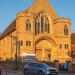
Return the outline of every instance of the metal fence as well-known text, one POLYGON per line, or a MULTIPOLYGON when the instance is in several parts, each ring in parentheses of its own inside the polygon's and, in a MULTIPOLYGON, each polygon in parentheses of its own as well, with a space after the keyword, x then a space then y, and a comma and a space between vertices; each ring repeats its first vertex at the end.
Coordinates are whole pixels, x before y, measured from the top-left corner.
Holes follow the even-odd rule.
POLYGON ((1 75, 23 75, 23 72, 21 71, 17 71, 7 70, 3 70, 1 75))

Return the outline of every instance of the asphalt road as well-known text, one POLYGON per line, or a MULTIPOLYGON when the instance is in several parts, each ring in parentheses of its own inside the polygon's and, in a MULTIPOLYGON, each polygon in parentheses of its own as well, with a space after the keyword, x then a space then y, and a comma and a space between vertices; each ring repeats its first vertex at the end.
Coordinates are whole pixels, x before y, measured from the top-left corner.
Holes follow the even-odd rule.
POLYGON ((23 72, 21 71, 13 71, 9 70, 7 71, 3 70, 1 74, 2 75, 23 75, 23 72))
MULTIPOLYGON (((2 71, 2 74, 0 75, 23 75, 23 72, 21 71, 2 71)), ((62 72, 57 75, 75 75, 75 73, 66 73, 62 72)))
POLYGON ((57 75, 75 75, 75 73, 60 73, 57 75))

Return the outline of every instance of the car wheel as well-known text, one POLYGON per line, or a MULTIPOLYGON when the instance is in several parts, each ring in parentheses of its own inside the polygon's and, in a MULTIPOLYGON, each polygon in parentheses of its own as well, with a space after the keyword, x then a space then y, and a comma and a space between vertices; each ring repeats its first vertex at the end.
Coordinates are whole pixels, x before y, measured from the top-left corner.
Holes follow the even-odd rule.
POLYGON ((43 75, 45 74, 41 71, 37 74, 39 75, 43 75))
POLYGON ((24 71, 24 75, 27 75, 27 72, 24 71))
POLYGON ((24 70, 24 75, 27 75, 28 71, 27 73, 27 69, 24 70))
POLYGON ((28 75, 35 75, 31 73, 27 73, 29 74, 25 74, 28 75))

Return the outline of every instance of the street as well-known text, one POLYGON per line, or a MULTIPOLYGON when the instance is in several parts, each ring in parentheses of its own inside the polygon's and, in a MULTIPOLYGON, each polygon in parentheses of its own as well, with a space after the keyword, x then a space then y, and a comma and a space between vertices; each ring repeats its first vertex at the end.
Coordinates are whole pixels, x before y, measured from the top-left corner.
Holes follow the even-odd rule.
POLYGON ((60 73, 57 75, 75 75, 75 73, 60 73))
POLYGON ((21 71, 16 71, 6 70, 8 71, 3 70, 1 75, 23 75, 23 72, 21 71))
MULTIPOLYGON (((23 72, 21 71, 2 71, 2 75, 23 75, 23 72)), ((57 75, 75 75, 75 73, 66 73, 62 72, 57 75)))

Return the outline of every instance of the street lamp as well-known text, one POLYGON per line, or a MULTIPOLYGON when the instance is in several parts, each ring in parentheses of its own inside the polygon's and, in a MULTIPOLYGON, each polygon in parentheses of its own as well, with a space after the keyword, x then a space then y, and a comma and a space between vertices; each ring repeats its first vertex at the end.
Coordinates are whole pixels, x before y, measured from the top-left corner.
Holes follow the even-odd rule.
POLYGON ((19 49, 20 45, 20 40, 19 42, 18 37, 14 36, 8 36, 14 39, 15 41, 16 47, 15 60, 15 70, 17 70, 18 63, 19 59, 19 55, 20 47, 19 49))
MULTIPOLYGON (((18 37, 14 36, 7 35, 10 37, 16 40, 15 44, 16 42, 16 49, 15 58, 16 64, 15 65, 15 69, 17 69, 17 62, 19 59, 20 47, 20 40, 19 42, 18 37)), ((5 24, 7 21, 5 21, 2 17, 0 18, 4 20, 1 21, 4 21, 5 24)), ((5 35, 7 34, 5 33, 1 33, 5 35)), ((1 34, 0 33, 0 35, 1 35, 1 34)), ((12 42, 11 41, 11 43, 12 43, 12 42)))

